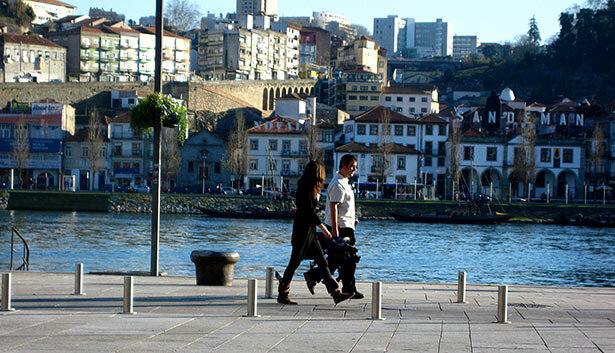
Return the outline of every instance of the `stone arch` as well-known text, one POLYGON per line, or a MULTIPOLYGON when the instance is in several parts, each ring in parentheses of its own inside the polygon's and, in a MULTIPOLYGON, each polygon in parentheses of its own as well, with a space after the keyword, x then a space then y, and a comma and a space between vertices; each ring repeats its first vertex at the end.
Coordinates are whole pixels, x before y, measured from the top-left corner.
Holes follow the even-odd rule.
POLYGON ((268 110, 273 110, 274 108, 274 90, 271 86, 271 88, 269 88, 269 99, 268 110))
POLYGON ((546 199, 547 192, 551 197, 554 195, 554 190, 556 187, 556 179, 555 175, 551 170, 547 169, 543 169, 538 171, 536 175, 534 186, 535 192, 536 197, 542 197, 543 193, 546 199))
POLYGON ((277 86, 276 91, 275 97, 276 99, 281 97, 281 92, 279 86, 278 88, 277 86))
POLYGON ((497 169, 491 168, 487 168, 481 173, 480 182, 481 188, 481 192, 487 195, 489 195, 491 191, 491 187, 493 187, 493 197, 501 197, 501 193, 500 186, 502 179, 501 172, 497 169))
POLYGON ((310 96, 314 96, 314 88, 312 87, 310 88, 309 89, 309 94, 310 96))
POLYGON ((297 87, 294 88, 294 93, 297 94, 299 93, 299 88, 297 87))
POLYGON ((264 88, 263 91, 262 108, 262 110, 268 110, 268 105, 269 101, 268 96, 268 92, 267 88, 264 88))
POLYGON ((475 193, 480 185, 479 180, 479 175, 475 168, 463 168, 461 171, 461 177, 459 181, 459 188, 461 192, 468 192, 475 193))
POLYGON ((283 87, 282 92, 282 97, 283 97, 287 96, 288 92, 286 87, 283 87))

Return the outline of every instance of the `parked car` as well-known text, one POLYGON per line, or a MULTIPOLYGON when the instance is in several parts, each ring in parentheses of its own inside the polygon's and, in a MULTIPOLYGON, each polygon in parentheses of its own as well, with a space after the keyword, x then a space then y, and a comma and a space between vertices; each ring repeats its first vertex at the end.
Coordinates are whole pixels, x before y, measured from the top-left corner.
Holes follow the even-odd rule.
POLYGON ((138 193, 150 193, 151 191, 150 187, 149 187, 145 185, 135 185, 133 189, 138 193))
POLYGON ((222 190, 223 194, 229 195, 233 195, 238 194, 238 191, 235 189, 231 187, 222 187, 222 190))

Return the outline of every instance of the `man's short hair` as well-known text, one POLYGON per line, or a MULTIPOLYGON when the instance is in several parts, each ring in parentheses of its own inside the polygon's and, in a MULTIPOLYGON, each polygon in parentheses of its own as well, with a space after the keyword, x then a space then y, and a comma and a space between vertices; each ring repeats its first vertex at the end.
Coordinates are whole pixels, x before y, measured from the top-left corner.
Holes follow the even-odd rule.
POLYGON ((357 159, 354 155, 350 154, 346 154, 341 157, 339 166, 340 170, 344 165, 348 165, 354 161, 357 161, 357 159))

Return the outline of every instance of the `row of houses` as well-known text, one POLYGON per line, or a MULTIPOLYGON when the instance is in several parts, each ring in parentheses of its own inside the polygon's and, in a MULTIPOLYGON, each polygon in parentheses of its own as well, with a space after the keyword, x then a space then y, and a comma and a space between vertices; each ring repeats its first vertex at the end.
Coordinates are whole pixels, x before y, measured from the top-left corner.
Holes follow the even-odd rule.
MULTIPOLYGON (((277 189, 292 190, 309 159, 320 159, 326 164, 328 177, 334 173, 342 155, 350 152, 358 158, 359 168, 353 181, 364 191, 384 190, 385 194, 400 190, 420 190, 425 196, 442 197, 457 192, 493 194, 498 197, 565 197, 583 197, 584 185, 606 188, 615 183, 614 112, 612 106, 592 107, 564 102, 541 110, 534 104, 525 106, 506 89, 498 96, 499 118, 495 119, 490 106, 447 108, 415 118, 381 105, 342 121, 322 119, 323 115, 315 98, 292 95, 277 100, 275 111, 267 118, 258 117, 249 121, 241 146, 232 147, 239 150, 244 161, 240 171, 227 164, 228 156, 239 152, 229 150, 226 133, 206 131, 193 132, 181 148, 181 155, 174 167, 163 171, 164 187, 180 187, 201 190, 232 184, 248 189, 266 185, 277 189), (498 123, 498 129, 490 130, 489 124, 498 123), (526 131, 532 131, 533 138, 526 136, 526 131), (548 116, 551 125, 544 127, 548 116)), ((25 169, 18 173, 22 187, 63 188, 61 180, 68 179, 77 189, 86 190, 151 184, 152 138, 134 134, 130 127, 130 113, 126 109, 111 117, 101 117, 98 122, 102 126, 103 138, 93 145, 91 123, 82 117, 75 118, 73 108, 48 99, 42 102, 23 103, 13 102, 0 116, 0 172, 4 181, 8 180, 10 170, 25 169), (24 124, 28 132, 30 159, 20 167, 15 149, 24 124)), ((132 91, 113 93, 113 105, 132 104, 147 93, 132 91)), ((232 134, 240 129, 228 127, 232 134)))

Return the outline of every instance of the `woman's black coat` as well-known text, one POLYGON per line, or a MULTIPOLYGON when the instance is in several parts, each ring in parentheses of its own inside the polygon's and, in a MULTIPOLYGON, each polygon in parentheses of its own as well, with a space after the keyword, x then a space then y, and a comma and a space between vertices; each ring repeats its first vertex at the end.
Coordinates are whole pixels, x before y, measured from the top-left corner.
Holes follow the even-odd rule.
POLYGON ((316 227, 322 223, 316 212, 317 200, 312 197, 312 190, 309 188, 304 186, 300 179, 296 194, 296 203, 297 209, 294 218, 292 238, 291 243, 293 248, 293 252, 298 251, 301 259, 304 259, 312 243, 316 241, 316 227))

